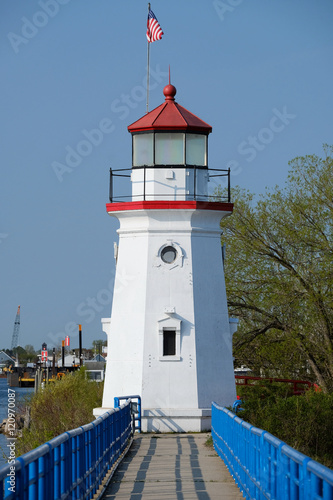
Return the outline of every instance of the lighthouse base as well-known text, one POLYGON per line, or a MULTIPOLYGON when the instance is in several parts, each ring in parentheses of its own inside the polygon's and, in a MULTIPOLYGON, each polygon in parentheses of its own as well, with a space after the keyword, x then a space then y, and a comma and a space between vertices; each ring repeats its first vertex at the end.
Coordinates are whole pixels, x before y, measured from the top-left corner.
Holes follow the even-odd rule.
POLYGON ((159 433, 178 432, 197 432, 210 431, 211 427, 211 409, 168 409, 162 408, 160 409, 143 409, 141 422, 142 428, 142 432, 155 432, 159 433))
MULTIPOLYGON (((187 432, 202 432, 211 430, 211 408, 205 409, 143 409, 141 419, 141 432, 164 433, 174 432, 178 433, 187 432)), ((111 410, 114 408, 104 408, 100 407, 93 410, 93 415, 97 418, 106 412, 111 410)))

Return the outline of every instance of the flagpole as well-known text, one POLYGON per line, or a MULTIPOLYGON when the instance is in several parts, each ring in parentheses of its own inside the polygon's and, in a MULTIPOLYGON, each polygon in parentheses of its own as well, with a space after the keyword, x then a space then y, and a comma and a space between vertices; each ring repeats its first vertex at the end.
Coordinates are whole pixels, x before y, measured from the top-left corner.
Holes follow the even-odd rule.
MULTIPOLYGON (((146 109, 146 113, 150 112, 149 111, 149 79, 150 61, 150 43, 147 39, 147 96, 146 109)), ((148 3, 148 13, 149 13, 151 5, 152 4, 148 3)))

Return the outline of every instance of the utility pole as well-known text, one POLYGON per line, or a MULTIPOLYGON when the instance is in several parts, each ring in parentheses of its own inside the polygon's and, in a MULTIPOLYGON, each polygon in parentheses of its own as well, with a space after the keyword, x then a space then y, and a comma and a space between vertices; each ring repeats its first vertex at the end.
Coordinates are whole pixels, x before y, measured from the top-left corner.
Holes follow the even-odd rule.
POLYGON ((79 360, 80 368, 83 364, 83 360, 82 347, 82 326, 83 325, 79 324, 79 360))

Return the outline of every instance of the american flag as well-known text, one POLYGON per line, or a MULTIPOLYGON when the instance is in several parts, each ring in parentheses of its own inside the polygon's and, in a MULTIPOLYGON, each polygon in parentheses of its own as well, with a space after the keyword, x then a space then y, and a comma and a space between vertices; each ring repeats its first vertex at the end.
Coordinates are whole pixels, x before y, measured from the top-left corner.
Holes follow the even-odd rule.
POLYGON ((159 24, 157 19, 152 10, 149 10, 147 24, 147 38, 148 42, 153 42, 161 39, 163 34, 164 34, 159 24))

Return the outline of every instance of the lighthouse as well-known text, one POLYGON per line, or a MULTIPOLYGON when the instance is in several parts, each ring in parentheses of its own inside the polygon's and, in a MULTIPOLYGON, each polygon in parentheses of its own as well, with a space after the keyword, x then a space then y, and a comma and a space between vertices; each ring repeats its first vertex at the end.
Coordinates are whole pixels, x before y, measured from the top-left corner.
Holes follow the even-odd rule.
MULTIPOLYGON (((208 137, 213 128, 176 102, 176 88, 169 83, 164 89, 164 102, 129 126, 128 130, 132 137, 132 166, 130 170, 131 196, 120 201, 114 192, 106 206, 107 214, 119 220, 119 243, 116 247, 116 270, 111 317, 102 319, 103 328, 107 335, 108 350, 102 408, 95 408, 94 413, 96 417, 114 406, 114 397, 140 394, 142 409, 142 430, 150 432, 198 432, 211 429, 211 401, 230 406, 236 398, 232 351, 232 336, 237 325, 228 315, 221 244, 220 220, 233 212, 228 188, 225 200, 214 201, 209 193, 209 182, 225 175, 229 186, 230 172, 209 168, 208 163, 208 137)), ((126 175, 118 171, 111 173, 113 182, 116 177, 126 175)))

